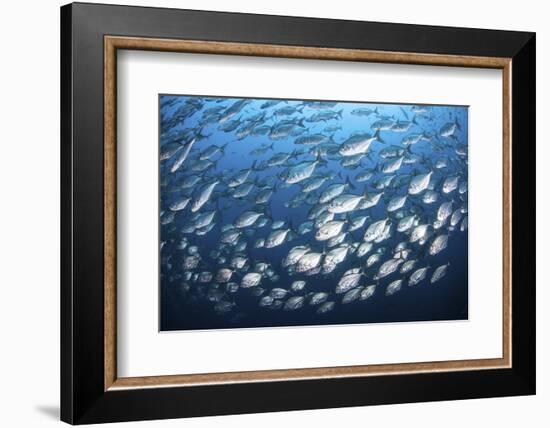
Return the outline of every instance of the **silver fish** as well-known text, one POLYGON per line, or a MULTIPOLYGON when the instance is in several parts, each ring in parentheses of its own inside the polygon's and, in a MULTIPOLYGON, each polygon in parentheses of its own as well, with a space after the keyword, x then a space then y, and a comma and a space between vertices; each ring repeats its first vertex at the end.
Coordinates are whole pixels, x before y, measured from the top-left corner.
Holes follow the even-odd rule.
POLYGON ((414 224, 417 219, 416 215, 413 215, 402 218, 398 223, 397 226, 397 231, 400 232, 405 232, 411 228, 414 224))
POLYGON ((173 173, 177 171, 181 166, 186 159, 190 152, 192 147, 196 140, 195 138, 185 145, 185 146, 181 152, 178 156, 170 171, 173 173))
POLYGON ((382 235, 389 219, 385 219, 374 222, 370 225, 367 229, 364 235, 363 240, 366 242, 370 242, 374 241, 382 235))
POLYGON ((410 237, 409 241, 412 243, 416 242, 423 238, 427 233, 429 225, 425 224, 421 225, 419 225, 414 228, 410 236, 410 237))
POLYGON ((274 299, 281 299, 285 297, 288 293, 288 291, 282 288, 273 288, 268 295, 274 299))
POLYGON ((315 235, 315 239, 319 241, 323 241, 327 240, 336 236, 341 232, 343 227, 346 223, 346 221, 338 220, 334 220, 328 222, 318 229, 315 235))
POLYGON ((325 292, 317 292, 311 296, 309 303, 311 305, 319 305, 327 301, 329 294, 325 292))
POLYGON ((294 144, 303 145, 319 144, 332 141, 331 137, 321 134, 316 133, 318 134, 311 134, 303 135, 297 138, 294 142, 294 144))
POLYGON ((437 254, 443 250, 447 247, 448 239, 448 235, 444 234, 436 237, 431 244, 429 248, 429 255, 433 255, 437 254))
POLYGON ((414 177, 411 181, 409 185, 408 192, 409 194, 414 195, 418 194, 425 190, 428 187, 433 171, 429 171, 431 172, 424 174, 420 174, 414 177))
POLYGON ((310 177, 313 173, 317 165, 322 162, 321 158, 318 156, 316 160, 312 161, 305 161, 291 167, 284 173, 282 177, 285 182, 289 184, 295 184, 310 177))
POLYGON ((452 176, 446 178, 442 186, 442 189, 443 193, 449 193, 457 189, 458 185, 458 181, 459 177, 457 176, 452 176))
POLYGON ((298 292, 304 290, 306 285, 306 281, 300 280, 296 281, 294 281, 291 285, 291 287, 290 287, 293 292, 298 292))
POLYGON ((253 169, 245 169, 240 171, 236 174, 228 181, 227 186, 231 188, 236 187, 244 183, 248 178, 252 170, 253 169))
POLYGON ((354 210, 365 197, 364 195, 344 194, 338 196, 331 200, 327 208, 329 212, 337 214, 340 213, 346 213, 354 210))
POLYGON ((362 291, 362 287, 358 287, 348 291, 343 297, 342 300, 342 304, 348 304, 358 299, 359 298, 362 291))
POLYGON ((300 273, 308 271, 317 268, 320 264, 323 257, 323 253, 316 253, 312 252, 304 255, 299 259, 295 266, 296 272, 300 273))
POLYGON ((372 135, 365 133, 353 135, 346 140, 340 147, 339 152, 342 156, 354 156, 354 155, 367 153, 370 146, 373 141, 382 141, 378 132, 372 135))
POLYGON ((214 218, 216 214, 216 211, 208 211, 200 213, 193 218, 195 228, 199 229, 207 226, 210 225, 214 218))
POLYGON ((439 197, 439 194, 436 192, 432 190, 427 190, 424 194, 422 198, 423 203, 428 204, 429 204, 433 203, 437 201, 439 197))
POLYGON ((392 212, 396 211, 400 209, 404 206, 407 199, 407 195, 403 196, 397 196, 391 199, 388 204, 387 206, 387 210, 388 212, 392 212))
POLYGON ((293 248, 292 248, 282 262, 282 266, 285 267, 293 265, 297 263, 302 256, 303 256, 310 251, 310 247, 308 246, 297 246, 293 248))
POLYGON ((219 181, 215 181, 205 187, 200 193, 198 197, 194 200, 191 207, 191 211, 194 212, 198 211, 202 206, 208 202, 213 191, 217 184, 219 184, 219 181))
POLYGON ((381 167, 381 171, 384 173, 392 173, 400 169, 402 165, 404 158, 403 156, 396 158, 385 162, 381 167))
POLYGON ((322 304, 321 304, 317 310, 316 313, 319 314, 324 314, 329 312, 333 310, 335 306, 335 303, 333 302, 326 302, 322 304))
POLYGON ((335 289, 335 294, 341 294, 346 292, 351 289, 356 287, 360 283, 361 278, 364 274, 357 268, 355 268, 350 270, 346 271, 338 283, 335 289))
POLYGON ((190 201, 190 197, 182 197, 174 201, 171 205, 170 203, 169 209, 172 211, 180 211, 186 208, 186 207, 190 201))
POLYGON ((415 260, 409 260, 405 262, 402 265, 399 273, 404 274, 412 270, 416 264, 418 262, 415 260))
POLYGON ((290 229, 278 229, 271 232, 266 239, 265 244, 265 248, 273 248, 278 246, 282 244, 287 238, 290 232, 290 229))
POLYGON ((293 296, 288 299, 285 303, 283 309, 286 311, 296 310, 302 307, 304 303, 304 297, 300 296, 293 296))
POLYGON ((369 216, 365 215, 361 215, 350 219, 349 222, 348 227, 348 231, 352 232, 359 229, 363 227, 369 217, 369 216))
POLYGON ((250 211, 245 211, 245 212, 238 216, 234 223, 235 227, 240 228, 244 228, 252 225, 255 223, 257 219, 263 215, 264 214, 260 212, 250 211))
POLYGON ((452 202, 451 201, 442 203, 438 209, 437 214, 437 219, 441 221, 445 220, 451 215, 452 211, 452 202))
POLYGON ((440 132, 439 130, 439 135, 443 137, 449 137, 454 135, 456 131, 460 129, 460 125, 455 117, 455 121, 447 123, 441 127, 440 132))
POLYGON ((389 284, 388 285, 385 292, 386 296, 390 296, 394 294, 400 290, 402 285, 403 280, 402 279, 398 279, 398 280, 393 281, 389 284))
POLYGON ((371 297, 374 293, 376 288, 376 285, 375 284, 364 287, 361 291, 360 296, 360 300, 366 300, 371 297))
POLYGON ((357 257, 363 257, 371 250, 373 246, 372 242, 363 242, 358 246, 357 251, 356 253, 357 257))
POLYGON ((350 185, 349 181, 343 183, 337 183, 329 185, 326 189, 324 189, 319 198, 319 203, 326 203, 330 201, 343 193, 346 188, 350 185))
POLYGON ((252 272, 248 273, 242 278, 241 283, 241 287, 243 288, 247 288, 254 287, 258 286, 261 281, 262 277, 263 276, 259 273, 255 272, 252 272))
POLYGON ((215 280, 217 283, 225 283, 229 282, 233 274, 232 270, 227 268, 223 268, 219 270, 218 271, 216 275, 215 280))
POLYGON ((416 285, 425 279, 428 269, 429 268, 425 267, 417 270, 410 276, 408 284, 410 286, 414 286, 416 285))
POLYGON ((274 298, 268 295, 269 296, 263 296, 259 301, 259 306, 264 307, 269 307, 274 302, 274 298))
POLYGON ((442 265, 435 269, 434 273, 433 273, 431 278, 430 281, 432 284, 438 281, 445 276, 447 270, 449 265, 449 263, 442 265))
POLYGON ((381 265, 379 269, 377 274, 373 277, 374 280, 378 280, 387 276, 395 272, 398 268, 404 261, 403 259, 399 258, 393 258, 389 260, 388 260, 381 265))

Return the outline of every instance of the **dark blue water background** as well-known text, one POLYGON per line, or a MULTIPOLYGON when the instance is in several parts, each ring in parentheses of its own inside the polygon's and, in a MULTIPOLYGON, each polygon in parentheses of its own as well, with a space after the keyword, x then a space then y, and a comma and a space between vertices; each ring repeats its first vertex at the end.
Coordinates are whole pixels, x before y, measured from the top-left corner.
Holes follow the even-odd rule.
MULTIPOLYGON (((296 311, 271 310, 258 306, 259 297, 252 296, 249 289, 242 289, 229 299, 239 302, 230 313, 220 314, 213 310, 214 304, 188 291, 182 291, 181 260, 185 252, 176 248, 177 239, 186 236, 190 245, 196 245, 206 264, 196 271, 211 270, 214 274, 219 266, 207 257, 210 252, 218 247, 221 226, 232 223, 241 212, 257 209, 253 202, 240 203, 230 196, 217 194, 201 211, 214 209, 219 198, 224 207, 216 221, 216 227, 205 236, 178 234, 173 228, 183 227, 190 215, 189 208, 177 214, 171 228, 161 226, 161 240, 166 242, 161 254, 160 297, 160 330, 180 330, 393 322, 416 321, 459 320, 468 319, 468 231, 461 232, 458 227, 449 234, 448 248, 433 257, 418 252, 419 261, 410 273, 403 275, 397 272, 381 280, 374 295, 365 301, 340 304, 343 295, 332 295, 330 299, 336 302, 334 310, 322 315, 316 314, 317 306, 307 305, 296 311), (407 287, 408 276, 417 269, 426 265, 430 266, 426 279, 414 287, 407 287), (392 296, 385 296, 386 284, 401 277, 405 278, 401 290, 392 296), (451 262, 444 278, 432 285, 429 280, 436 267, 451 262), (172 268, 167 268, 168 259, 172 268)), ((195 154, 213 144, 219 146, 229 143, 223 155, 215 155, 216 166, 203 173, 201 183, 191 190, 195 191, 214 177, 229 176, 240 170, 269 159, 276 153, 304 149, 307 153, 289 162, 294 163, 315 158, 307 152, 312 146, 295 146, 294 137, 273 141, 267 136, 250 136, 238 141, 233 132, 225 133, 215 124, 201 130, 208 138, 194 144, 189 160, 175 173, 169 172, 173 159, 160 162, 160 180, 167 185, 161 187, 160 212, 166 210, 178 181, 192 174, 186 167, 195 154), (274 148, 261 155, 252 156, 250 151, 272 143, 274 148)), ((385 144, 373 142, 369 159, 365 158, 358 169, 345 169, 336 160, 328 160, 326 166, 316 168, 314 175, 332 174, 336 178, 327 180, 317 193, 331 184, 342 181, 338 174, 351 180, 357 189, 347 189, 345 193, 363 194, 365 185, 372 190, 372 183, 384 174, 378 173, 368 182, 356 183, 354 177, 367 168, 373 168, 382 160, 376 153, 392 144, 398 146, 405 135, 421 132, 437 134, 443 125, 456 119, 460 125, 456 140, 445 139, 449 144, 467 144, 468 108, 463 106, 428 106, 430 120, 417 116, 418 123, 403 133, 380 131, 385 144)), ((251 260, 270 262, 281 278, 276 282, 263 280, 261 286, 269 290, 276 287, 288 289, 293 281, 303 279, 307 281, 307 291, 333 291, 345 270, 364 265, 369 254, 361 260, 350 254, 332 274, 309 276, 297 275, 289 276, 279 263, 293 246, 308 244, 320 252, 324 248, 311 233, 271 249, 253 248, 253 242, 260 237, 266 237, 272 229, 269 224, 250 237, 246 252, 251 260)), ((406 121, 405 113, 412 119, 411 105, 340 102, 330 110, 342 110, 342 119, 306 124, 308 133, 324 133, 324 127, 337 124, 343 128, 333 133, 335 142, 340 143, 356 131, 373 133, 369 126, 380 118, 351 115, 351 110, 358 108, 378 108, 379 114, 406 121)), ((271 198, 270 208, 273 219, 288 220, 296 227, 306 220, 311 206, 306 204, 297 208, 287 208, 283 205, 300 191, 300 184, 278 189, 271 198)), ((177 96, 177 103, 160 111, 161 130, 176 109, 190 98, 197 98, 204 102, 204 107, 170 131, 198 127, 202 111, 210 107, 231 105, 241 98, 225 98, 221 102, 207 97, 177 96)), ((396 174, 427 173, 438 158, 458 159, 452 148, 436 152, 429 144, 419 143, 411 148, 415 154, 422 154, 428 162, 404 165, 396 174)), ((407 185, 397 189, 386 189, 385 194, 377 206, 365 211, 371 218, 364 227, 352 233, 354 242, 361 242, 364 232, 370 223, 387 217, 385 206, 390 197, 407 194, 407 185)), ((396 244, 409 239, 406 234, 394 232, 392 238, 374 245, 388 247, 382 262, 387 260, 396 244)), ((235 117, 243 120, 260 112, 265 99, 254 99, 235 117)), ((257 176, 261 180, 283 172, 287 167, 279 166, 251 173, 250 180, 257 176)), ((435 220, 435 212, 441 203, 456 197, 457 191, 447 195, 440 193, 438 202, 425 206, 435 220)), ((307 108, 282 119, 308 117, 320 111, 307 108)), ((433 180, 440 183, 448 175, 453 175, 454 170, 445 169, 434 172, 433 180)), ((371 267, 367 278, 361 281, 361 285, 370 285, 380 263, 371 267)), ((302 104, 303 100, 289 100, 272 108, 302 104)), ((271 119, 264 123, 272 126, 277 120, 271 119)), ((166 98, 175 98, 171 96, 160 96, 160 103, 166 98)), ((160 145, 166 144, 161 137, 160 145)), ((410 200, 404 207, 410 207, 410 200)))

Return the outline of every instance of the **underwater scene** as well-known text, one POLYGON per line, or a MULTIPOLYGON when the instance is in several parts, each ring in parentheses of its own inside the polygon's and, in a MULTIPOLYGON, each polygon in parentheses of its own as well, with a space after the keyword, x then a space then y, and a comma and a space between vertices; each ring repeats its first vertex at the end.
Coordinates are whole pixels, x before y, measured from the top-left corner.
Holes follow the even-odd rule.
POLYGON ((160 331, 450 320, 468 320, 468 107, 314 100, 237 98, 208 96, 159 95, 160 262, 160 331))

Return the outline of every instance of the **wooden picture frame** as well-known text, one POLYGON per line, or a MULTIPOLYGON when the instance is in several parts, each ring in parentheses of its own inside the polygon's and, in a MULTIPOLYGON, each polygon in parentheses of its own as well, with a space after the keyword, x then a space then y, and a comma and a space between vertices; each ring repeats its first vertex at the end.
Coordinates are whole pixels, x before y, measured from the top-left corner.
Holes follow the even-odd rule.
POLYGON ((62 251, 61 352, 62 420, 73 424, 348 406, 528 394, 535 393, 535 195, 535 34, 529 33, 223 13, 85 4, 76 3, 61 8, 62 194, 62 251), (501 69, 503 78, 503 289, 502 358, 395 364, 123 378, 116 376, 116 53, 118 49, 196 53, 451 66, 501 69))

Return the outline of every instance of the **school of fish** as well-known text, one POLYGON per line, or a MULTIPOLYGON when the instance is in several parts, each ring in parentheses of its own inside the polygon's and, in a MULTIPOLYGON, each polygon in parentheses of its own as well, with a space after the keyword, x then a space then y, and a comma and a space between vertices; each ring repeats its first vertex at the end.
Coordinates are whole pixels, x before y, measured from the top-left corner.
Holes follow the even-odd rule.
POLYGON ((161 281, 169 287, 176 287, 186 299, 209 304, 216 316, 239 317, 247 316, 239 300, 254 298, 258 307, 270 311, 299 311, 308 308, 321 318, 339 305, 364 304, 376 293, 391 297, 405 287, 438 285, 452 267, 452 260, 440 261, 450 241, 468 229, 468 164, 467 123, 452 110, 442 106, 400 104, 396 105, 357 103, 351 108, 345 102, 179 96, 160 96, 160 237, 161 281), (331 288, 318 286, 320 277, 330 279, 331 288), (354 120, 353 132, 346 126, 347 120, 354 120))

